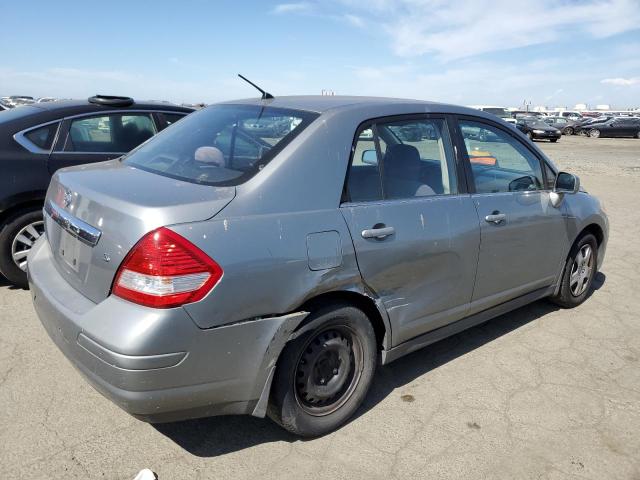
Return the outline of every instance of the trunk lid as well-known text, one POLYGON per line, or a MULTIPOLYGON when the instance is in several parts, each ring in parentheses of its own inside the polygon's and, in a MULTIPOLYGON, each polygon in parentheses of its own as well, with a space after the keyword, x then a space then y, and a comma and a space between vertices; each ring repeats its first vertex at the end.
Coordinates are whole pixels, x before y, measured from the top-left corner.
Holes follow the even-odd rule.
POLYGON ((116 271, 129 250, 148 232, 161 226, 206 220, 221 211, 235 196, 235 187, 215 187, 186 182, 151 173, 123 164, 117 160, 60 170, 54 176, 49 187, 45 204, 45 231, 58 271, 75 289, 96 303, 106 298, 109 294, 116 271))

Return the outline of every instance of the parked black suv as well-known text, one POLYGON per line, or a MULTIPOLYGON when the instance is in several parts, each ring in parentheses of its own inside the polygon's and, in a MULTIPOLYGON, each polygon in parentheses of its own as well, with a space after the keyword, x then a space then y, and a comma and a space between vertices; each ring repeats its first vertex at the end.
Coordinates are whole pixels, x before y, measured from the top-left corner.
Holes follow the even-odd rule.
POLYGON ((0 273, 15 285, 26 287, 26 258, 32 244, 43 232, 42 210, 44 198, 51 176, 57 169, 68 166, 107 160, 118 157, 128 152, 164 128, 193 111, 187 108, 161 103, 138 103, 127 97, 96 96, 84 101, 63 101, 32 104, 0 112, 0 224, 0 273))

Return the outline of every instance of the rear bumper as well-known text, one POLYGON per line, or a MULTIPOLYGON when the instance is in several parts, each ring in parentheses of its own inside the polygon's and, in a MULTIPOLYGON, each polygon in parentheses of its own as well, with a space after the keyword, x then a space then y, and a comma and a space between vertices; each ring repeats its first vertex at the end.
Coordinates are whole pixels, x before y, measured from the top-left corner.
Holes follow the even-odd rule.
POLYGON ((34 307, 47 333, 62 352, 98 391, 131 414, 146 421, 157 422, 224 414, 249 414, 264 415, 264 391, 268 396, 268 383, 277 358, 290 334, 305 316, 304 312, 278 317, 264 318, 206 330, 199 329, 183 308, 161 310, 143 307, 112 296, 97 304, 92 302, 68 285, 55 268, 48 243, 42 240, 33 248, 29 260, 29 280, 34 307))

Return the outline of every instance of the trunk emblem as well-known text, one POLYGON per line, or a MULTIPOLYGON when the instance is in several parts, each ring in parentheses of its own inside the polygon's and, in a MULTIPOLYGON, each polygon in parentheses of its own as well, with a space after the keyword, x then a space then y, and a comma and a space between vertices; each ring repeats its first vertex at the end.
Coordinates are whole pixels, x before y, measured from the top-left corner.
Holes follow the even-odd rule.
POLYGON ((63 200, 64 207, 67 208, 70 206, 73 198, 72 193, 69 189, 65 189, 63 200))
POLYGON ((106 262, 110 262, 111 258, 110 258, 109 254, 105 253, 103 255, 103 260, 106 262))

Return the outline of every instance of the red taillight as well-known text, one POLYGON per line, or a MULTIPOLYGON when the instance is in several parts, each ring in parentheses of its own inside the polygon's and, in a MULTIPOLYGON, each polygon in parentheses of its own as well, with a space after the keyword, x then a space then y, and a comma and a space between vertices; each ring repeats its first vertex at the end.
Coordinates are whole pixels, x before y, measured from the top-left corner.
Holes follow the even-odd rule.
POLYGON ((146 234, 132 249, 124 259, 118 270, 112 291, 115 295, 135 303, 156 308, 170 308, 200 300, 214 287, 223 275, 222 268, 201 250, 183 237, 166 228, 162 227, 146 234))

